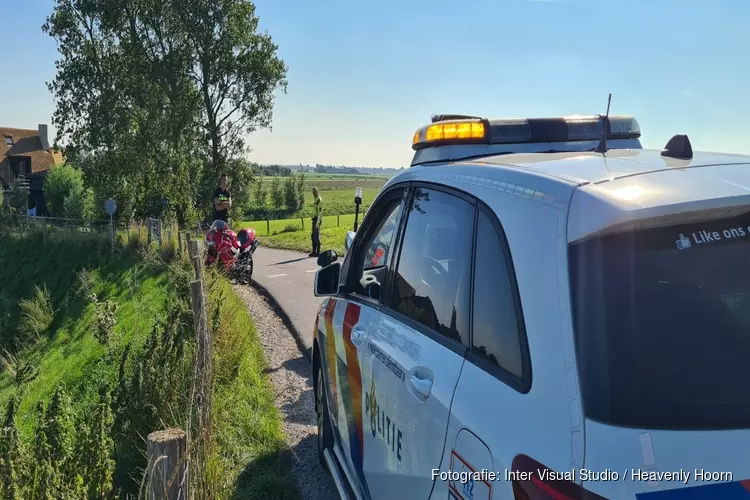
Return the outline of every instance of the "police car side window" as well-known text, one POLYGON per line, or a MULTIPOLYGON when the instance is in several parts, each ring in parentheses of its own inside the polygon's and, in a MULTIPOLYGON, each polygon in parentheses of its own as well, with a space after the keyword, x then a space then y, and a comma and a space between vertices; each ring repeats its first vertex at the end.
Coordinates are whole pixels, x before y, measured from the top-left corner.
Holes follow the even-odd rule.
POLYGON ((355 294, 377 300, 381 299, 382 290, 386 283, 389 272, 389 262, 399 225, 403 202, 406 191, 406 187, 398 187, 391 190, 368 211, 367 219, 360 228, 351 253, 350 269, 345 279, 349 292, 355 294))
MULTIPOLYGON (((475 258, 475 272, 473 298, 473 320, 471 353, 492 367, 498 367, 507 372, 520 381, 528 379, 528 371, 526 351, 526 341, 515 293, 516 288, 509 253, 498 228, 484 211, 480 210, 478 215, 475 258)), ((510 384, 518 387, 525 384, 510 384)))
POLYGON ((386 265, 390 256, 395 234, 398 228, 397 222, 401 206, 401 199, 392 201, 393 207, 389 207, 391 211, 382 222, 382 224, 372 241, 367 247, 367 252, 364 261, 364 269, 365 271, 386 265))
POLYGON ((394 311, 398 312, 446 337, 468 345, 472 239, 475 207, 465 200, 441 191, 417 187, 410 199, 405 214, 407 218, 390 307, 394 311))

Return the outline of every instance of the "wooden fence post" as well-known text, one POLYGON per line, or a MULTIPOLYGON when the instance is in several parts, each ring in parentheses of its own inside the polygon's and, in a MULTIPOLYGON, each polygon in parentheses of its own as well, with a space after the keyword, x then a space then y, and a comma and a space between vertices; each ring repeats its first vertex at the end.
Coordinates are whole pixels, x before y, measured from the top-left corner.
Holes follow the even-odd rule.
POLYGON ((188 243, 188 249, 189 255, 195 271, 195 275, 196 279, 202 281, 203 279, 203 274, 201 254, 198 240, 189 240, 188 243))
POLYGON ((149 433, 147 440, 147 454, 149 467, 148 482, 148 500, 187 500, 188 477, 187 456, 187 437, 185 432, 179 429, 168 429, 149 433))
POLYGON ((341 215, 337 214, 337 227, 341 226, 340 225, 340 216, 341 215))
POLYGON ((305 217, 301 217, 302 229, 303 230, 305 229, 304 218, 305 217))
POLYGON ((270 236, 270 216, 267 214, 266 220, 267 224, 267 236, 270 236))

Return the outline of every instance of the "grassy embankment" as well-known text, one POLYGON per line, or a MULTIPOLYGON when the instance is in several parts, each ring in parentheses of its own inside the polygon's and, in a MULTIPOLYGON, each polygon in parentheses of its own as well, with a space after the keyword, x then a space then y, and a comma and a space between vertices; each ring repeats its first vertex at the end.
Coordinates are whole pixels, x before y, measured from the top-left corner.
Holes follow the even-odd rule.
MULTIPOLYGON (((355 205, 353 201, 355 187, 363 187, 363 200, 360 209, 360 221, 388 178, 372 176, 330 175, 326 174, 317 175, 306 174, 305 182, 307 193, 303 209, 293 213, 285 214, 284 218, 271 220, 269 225, 265 219, 260 217, 256 220, 243 221, 236 224, 238 228, 254 227, 262 244, 269 247, 309 252, 311 248, 310 226, 313 213, 312 196, 309 192, 313 185, 317 186, 324 203, 324 217, 321 229, 321 246, 323 250, 334 249, 342 255, 344 250, 344 240, 347 231, 353 229, 355 205)), ((266 186, 270 184, 270 178, 263 178, 266 186)))
MULTIPOLYGON (((138 250, 137 235, 131 235, 132 248, 121 248, 111 258, 106 240, 94 235, 48 235, 44 242, 40 233, 20 236, 4 234, 0 252, 0 341, 5 349, 0 382, 0 404, 4 408, 11 399, 18 402, 15 421, 19 431, 20 449, 13 467, 14 482, 7 482, 10 466, 0 465, 0 497, 9 495, 8 485, 14 484, 22 498, 40 497, 40 487, 60 493, 61 489, 89 488, 89 497, 101 497, 101 491, 137 494, 145 462, 143 437, 153 430, 173 426, 184 428, 190 408, 189 396, 193 370, 194 340, 187 288, 191 269, 182 262, 166 263, 157 253, 138 250), (42 484, 39 463, 46 461, 38 456, 40 428, 36 405, 48 402, 62 386, 70 401, 69 451, 56 458, 54 446, 47 458, 54 482, 42 484), (92 415, 109 414, 104 420, 105 435, 98 443, 103 459, 92 465, 89 457, 94 437, 92 415), (115 323, 103 340, 99 322, 104 301, 116 304, 115 323), (98 412, 104 400, 111 402, 107 411, 98 412), (99 306, 90 297, 95 293, 99 306), (98 492, 91 490, 94 481, 98 492)), ((213 444, 203 474, 214 487, 213 498, 296 498, 297 490, 290 472, 280 415, 274 404, 273 392, 264 374, 265 361, 251 317, 225 281, 209 277, 209 302, 213 319, 214 407, 213 444)), ((0 451, 6 453, 9 444, 7 434, 0 438, 0 451)), ((44 427, 48 438, 63 427, 44 427)))

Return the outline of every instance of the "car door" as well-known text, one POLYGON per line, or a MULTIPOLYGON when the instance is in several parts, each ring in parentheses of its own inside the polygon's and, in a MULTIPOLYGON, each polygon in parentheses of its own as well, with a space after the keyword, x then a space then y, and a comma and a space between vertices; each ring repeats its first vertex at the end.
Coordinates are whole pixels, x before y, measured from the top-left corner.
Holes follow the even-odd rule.
POLYGON ((368 337, 365 364, 368 381, 363 380, 367 429, 364 439, 366 450, 366 475, 372 498, 428 498, 433 486, 432 470, 440 468, 452 397, 463 366, 470 325, 470 288, 475 207, 471 200, 441 188, 414 184, 406 206, 404 226, 399 235, 399 251, 383 302, 380 318, 368 337))
POLYGON ((330 400, 338 401, 333 420, 336 425, 335 436, 340 448, 339 461, 345 469, 348 479, 355 489, 368 496, 368 486, 363 470, 365 458, 363 413, 365 406, 363 395, 366 388, 363 373, 364 350, 369 332, 378 321, 382 286, 389 278, 392 244, 399 227, 407 190, 405 185, 388 188, 372 206, 361 226, 354 246, 347 255, 343 267, 341 282, 344 286, 337 297, 329 302, 324 319, 333 334, 328 342, 335 352, 336 386, 330 400))

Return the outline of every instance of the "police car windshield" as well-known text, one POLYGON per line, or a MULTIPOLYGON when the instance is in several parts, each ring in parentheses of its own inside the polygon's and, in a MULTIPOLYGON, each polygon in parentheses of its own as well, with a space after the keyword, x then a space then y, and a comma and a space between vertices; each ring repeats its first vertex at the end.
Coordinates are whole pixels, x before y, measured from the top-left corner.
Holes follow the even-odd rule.
POLYGON ((650 429, 719 429, 750 428, 750 216, 745 216, 683 226, 643 230, 601 237, 571 245, 569 256, 576 347, 585 413, 589 418, 614 425, 650 429))

